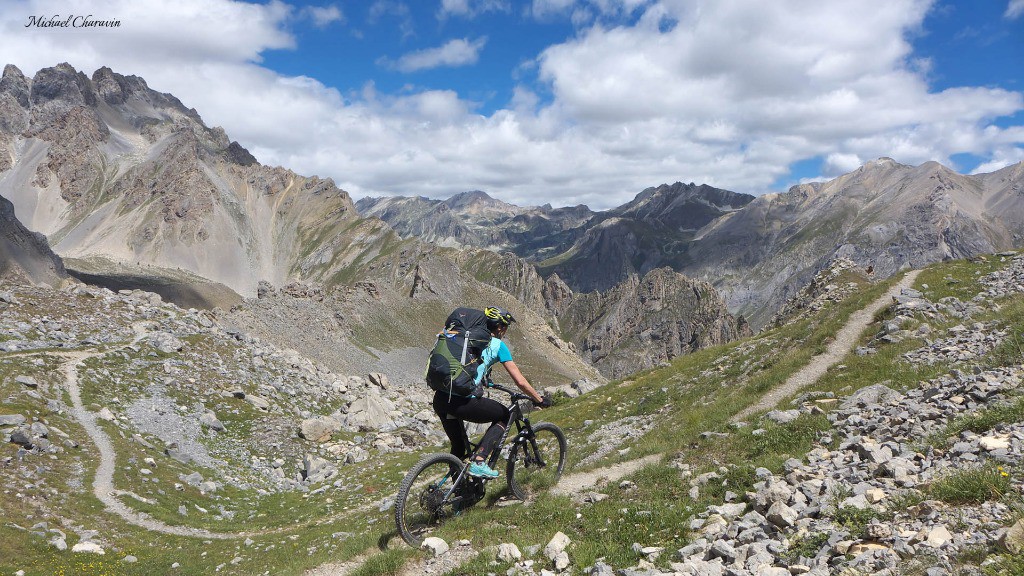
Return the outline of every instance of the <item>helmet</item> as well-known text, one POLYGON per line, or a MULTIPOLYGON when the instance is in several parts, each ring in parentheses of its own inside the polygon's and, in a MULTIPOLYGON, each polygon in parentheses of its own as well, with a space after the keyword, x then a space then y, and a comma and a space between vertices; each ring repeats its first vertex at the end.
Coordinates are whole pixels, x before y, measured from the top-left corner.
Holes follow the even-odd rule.
POLYGON ((500 326, 507 326, 516 321, 515 320, 511 313, 499 307, 489 307, 484 310, 487 320, 487 325, 488 329, 494 329, 500 326))

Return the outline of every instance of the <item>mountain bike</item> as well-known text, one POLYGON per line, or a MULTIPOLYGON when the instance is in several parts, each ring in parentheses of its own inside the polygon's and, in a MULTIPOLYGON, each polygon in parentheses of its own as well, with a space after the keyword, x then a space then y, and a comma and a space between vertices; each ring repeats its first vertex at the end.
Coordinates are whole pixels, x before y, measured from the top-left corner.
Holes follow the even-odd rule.
MULTIPOLYGON (((455 516, 483 499, 488 480, 468 475, 469 462, 449 453, 434 453, 423 457, 406 475, 400 485, 395 504, 395 520, 399 534, 411 546, 418 547, 429 533, 446 519, 455 516)), ((510 414, 505 433, 498 445, 504 449, 494 449, 488 460, 488 465, 493 469, 502 453, 507 453, 505 472, 508 488, 512 495, 521 500, 526 500, 556 484, 565 466, 567 451, 567 443, 564 433, 558 426, 547 422, 532 424, 520 405, 520 401, 530 401, 530 396, 494 383, 490 388, 509 394, 510 414), (513 423, 516 429, 511 436, 513 423)), ((478 444, 470 443, 470 453, 476 450, 478 444)))

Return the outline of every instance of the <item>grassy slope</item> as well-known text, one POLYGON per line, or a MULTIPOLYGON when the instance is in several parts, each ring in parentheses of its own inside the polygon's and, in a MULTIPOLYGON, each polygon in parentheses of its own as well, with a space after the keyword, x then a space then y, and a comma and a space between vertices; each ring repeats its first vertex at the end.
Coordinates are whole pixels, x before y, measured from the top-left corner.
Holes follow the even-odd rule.
MULTIPOLYGON (((814 317, 738 342, 679 358, 669 367, 638 374, 575 400, 563 400, 534 419, 557 422, 569 435, 573 471, 649 454, 664 454, 662 462, 643 469, 632 477, 636 489, 601 488, 611 497, 597 504, 579 505, 564 497, 545 495, 528 506, 494 507, 501 490, 492 490, 487 501, 441 528, 437 534, 449 541, 468 537, 476 548, 512 541, 522 548, 547 542, 556 531, 564 531, 574 542, 569 551, 576 566, 586 566, 603 557, 614 566, 634 565, 638 559, 631 549, 633 542, 675 549, 686 543, 688 519, 708 504, 720 502, 726 490, 740 494, 753 483, 753 469, 760 465, 778 472, 785 458, 803 455, 829 423, 823 416, 804 417, 790 425, 765 427, 768 433, 758 436, 729 427, 729 416, 754 402, 821 351, 850 314, 878 296, 887 286, 878 284, 814 317), (609 454, 586 467, 576 464, 600 447, 587 438, 600 427, 628 416, 654 417, 654 430, 642 438, 625 441, 609 454), (689 498, 690 481, 679 472, 686 463, 694 475, 717 470, 723 478, 710 484, 695 502, 689 498), (731 432, 728 436, 702 438, 705 431, 731 432)), ((179 474, 175 464, 119 437, 117 429, 107 428, 119 451, 117 486, 153 498, 154 504, 136 506, 168 522, 225 530, 274 531, 252 535, 250 546, 241 541, 207 541, 154 534, 131 527, 103 511, 92 495, 70 497, 56 506, 62 516, 87 529, 98 529, 111 545, 105 557, 88 557, 57 551, 13 524, 28 528, 35 521, 55 521, 28 508, 24 501, 9 491, 1 496, 7 521, 0 527, 0 572, 103 574, 150 574, 180 562, 177 574, 204 574, 221 565, 220 574, 295 574, 326 561, 339 561, 382 543, 392 542, 358 571, 360 575, 395 574, 404 561, 421 553, 396 544, 390 511, 369 504, 395 491, 402 475, 421 454, 389 454, 361 465, 341 467, 352 489, 264 496, 229 489, 215 495, 201 495, 193 488, 161 494, 140 479, 137 469, 143 457, 158 458, 159 487, 170 488, 179 474), (234 520, 215 520, 196 513, 182 518, 176 508, 185 500, 213 510, 223 505, 237 512, 234 520), (128 553, 140 558, 135 565, 118 561, 128 553)), ((843 394, 885 380, 894 388, 906 388, 951 369, 951 365, 916 368, 897 362, 899 355, 920 345, 918 341, 881 346, 876 355, 848 357, 816 384, 811 392, 843 394)), ((920 275, 917 284, 933 302, 944 295, 974 296, 979 276, 999 265, 998 258, 979 263, 957 262, 936 265, 920 275)), ((45 415, 44 408, 14 393, 13 374, 24 374, 24 361, 0 355, 0 397, 18 400, 4 404, 2 412, 38 413, 79 440, 85 435, 67 416, 45 415)), ((89 487, 96 454, 85 441, 80 451, 52 462, 56 475, 72 474, 73 464, 85 470, 84 484, 89 487)), ((1004 303, 998 319, 1019 335, 1024 329, 1024 304, 1017 300, 1004 303)), ((1010 342, 985 361, 997 364, 1023 361, 1019 343, 1010 342)), ((485 554, 460 569, 464 574, 505 571, 488 564, 493 557, 485 554)), ((953 426, 983 427, 1005 418, 1020 418, 1012 409, 979 422, 957 423, 953 426)), ((44 355, 40 374, 52 373, 57 361, 44 355)), ((97 383, 83 382, 87 394, 97 395, 97 383)), ((13 444, 1 447, 0 458, 14 454, 13 444)), ((77 540, 67 529, 69 547, 77 540)))
MULTIPOLYGON (((760 466, 779 472, 785 459, 802 456, 830 425, 824 415, 802 417, 792 424, 762 426, 766 433, 755 437, 750 427, 735 431, 728 425, 731 415, 756 401, 765 391, 781 383, 823 348, 849 315, 873 300, 887 287, 888 283, 865 290, 812 318, 741 341, 677 359, 671 367, 638 374, 579 399, 564 402, 542 414, 568 431, 574 463, 598 447, 586 439, 590 432, 602 424, 628 416, 656 416, 657 426, 643 438, 623 443, 618 451, 583 469, 650 454, 663 454, 662 463, 646 467, 631 478, 637 488, 623 491, 613 485, 600 489, 611 497, 596 504, 579 505, 564 497, 544 496, 527 508, 479 508, 443 526, 438 535, 448 540, 470 538, 476 548, 512 541, 521 547, 546 543, 556 531, 563 531, 575 542, 569 549, 575 566, 586 566, 601 558, 615 566, 632 566, 640 557, 630 549, 634 542, 673 550, 686 544, 688 519, 711 503, 722 503, 726 490, 741 494, 754 483, 753 469, 760 466), (689 498, 690 481, 678 468, 687 464, 694 475, 717 471, 723 478, 711 482, 696 501, 689 498), (732 432, 727 436, 701 437, 704 431, 732 432)), ((900 355, 924 343, 913 339, 878 347, 878 354, 847 357, 809 390, 812 396, 845 395, 861 387, 883 382, 898 390, 917 386, 919 382, 943 374, 955 366, 916 367, 898 361, 900 355)), ((923 272, 915 285, 934 301, 951 294, 966 300, 978 292, 977 278, 1001 265, 998 257, 984 262, 955 262, 936 265, 923 272)), ((1024 330, 1024 303, 1018 298, 1005 302, 998 317, 1017 334, 1024 330)), ((1010 341, 985 361, 992 366, 1024 361, 1019 342, 1010 341)), ((995 412, 973 429, 988 430, 996 422, 1020 418, 1024 408, 1013 407, 995 412)), ((492 555, 483 554, 456 573, 501 572, 504 567, 489 566, 492 555)), ((393 560, 366 566, 361 575, 396 573, 393 560)), ((863 337, 864 344, 878 329, 874 324, 863 337)), ((410 556, 410 551, 389 551, 388 556, 410 556)))

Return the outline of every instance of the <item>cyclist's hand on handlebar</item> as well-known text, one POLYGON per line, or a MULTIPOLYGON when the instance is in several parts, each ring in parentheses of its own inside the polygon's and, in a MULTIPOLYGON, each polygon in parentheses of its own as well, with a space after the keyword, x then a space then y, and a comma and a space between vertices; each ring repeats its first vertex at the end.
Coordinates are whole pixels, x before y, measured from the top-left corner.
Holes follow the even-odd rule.
POLYGON ((537 402, 535 399, 533 402, 534 406, 541 408, 547 408, 551 406, 552 402, 550 396, 545 395, 541 397, 541 401, 537 402))

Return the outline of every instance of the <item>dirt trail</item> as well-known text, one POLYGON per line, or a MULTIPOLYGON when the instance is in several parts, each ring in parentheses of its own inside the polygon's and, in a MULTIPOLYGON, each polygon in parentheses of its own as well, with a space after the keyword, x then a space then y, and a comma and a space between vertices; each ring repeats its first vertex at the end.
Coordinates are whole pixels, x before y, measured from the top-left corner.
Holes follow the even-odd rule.
POLYGON ((93 492, 108 510, 130 523, 148 530, 174 535, 210 539, 234 539, 245 537, 245 534, 219 533, 196 528, 170 525, 153 519, 142 513, 134 511, 120 501, 116 496, 125 495, 140 499, 136 494, 115 490, 113 479, 116 462, 116 453, 110 439, 97 423, 95 414, 85 409, 81 397, 78 374, 79 366, 88 359, 112 353, 137 343, 147 336, 146 323, 138 323, 133 326, 136 336, 130 343, 115 349, 100 351, 78 351, 59 354, 67 360, 63 365, 66 389, 72 402, 72 414, 82 426, 99 451, 100 460, 93 483, 93 492))
POLYGON ((655 463, 661 458, 661 454, 655 454, 629 461, 621 462, 606 467, 568 475, 560 479, 557 485, 550 490, 553 495, 570 495, 595 486, 602 480, 613 482, 635 472, 644 466, 655 463))
POLYGON ((730 419, 734 422, 740 421, 760 411, 772 409, 783 399, 812 384, 825 374, 830 367, 836 364, 851 352, 860 336, 873 319, 876 313, 892 303, 893 298, 900 294, 902 290, 911 286, 921 270, 915 270, 908 273, 888 291, 866 307, 852 314, 845 325, 837 333, 834 341, 829 344, 825 352, 812 358, 808 364, 790 376, 783 385, 768 392, 757 402, 738 413, 730 419))
POLYGON ((370 557, 379 552, 377 548, 371 548, 345 561, 329 562, 316 567, 305 572, 303 576, 346 576, 363 565, 370 557))

